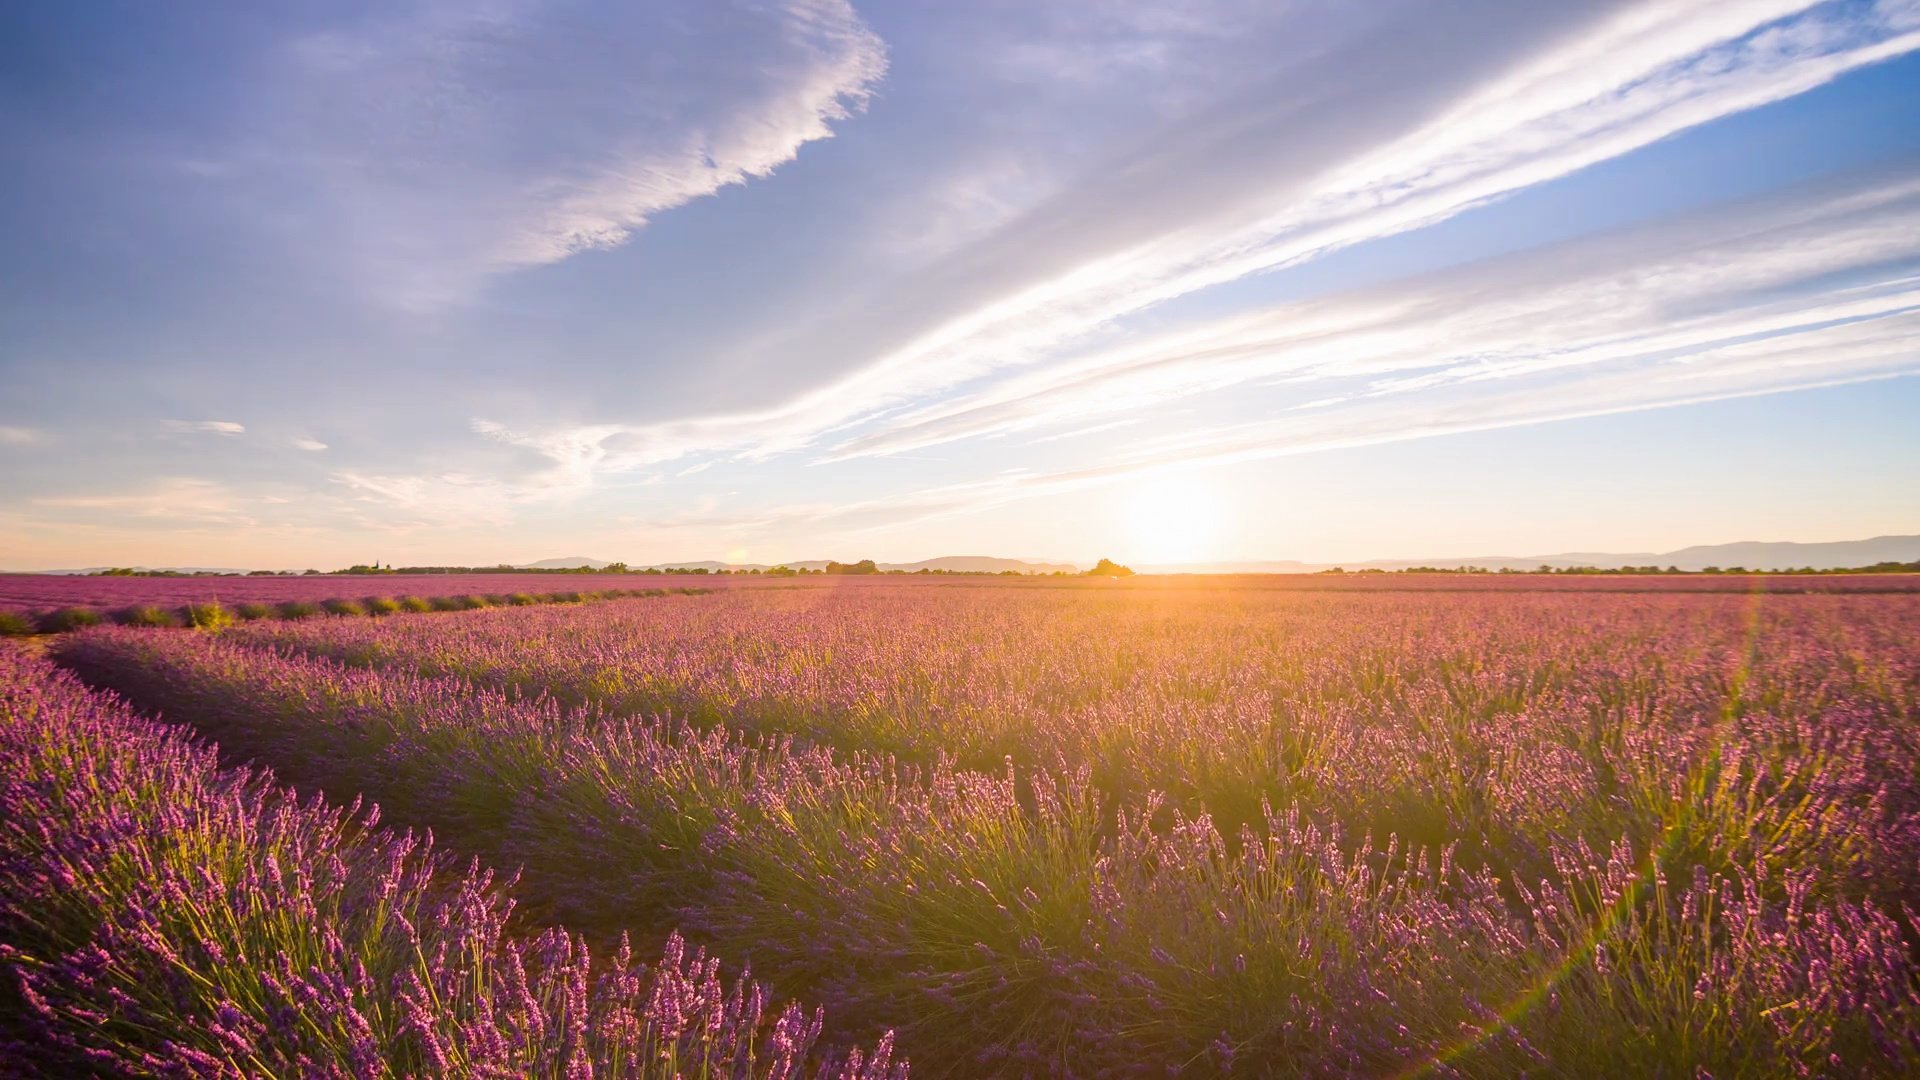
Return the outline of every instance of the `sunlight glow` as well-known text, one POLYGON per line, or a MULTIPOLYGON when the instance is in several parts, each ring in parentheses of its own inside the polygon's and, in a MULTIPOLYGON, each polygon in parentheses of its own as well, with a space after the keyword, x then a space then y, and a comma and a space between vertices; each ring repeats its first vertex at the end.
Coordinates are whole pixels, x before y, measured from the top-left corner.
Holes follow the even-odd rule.
POLYGON ((1221 531, 1223 502, 1215 484, 1189 473, 1152 476, 1116 489, 1120 524, 1119 538, 1127 559, 1144 565, 1201 561, 1218 556, 1214 549, 1221 531))

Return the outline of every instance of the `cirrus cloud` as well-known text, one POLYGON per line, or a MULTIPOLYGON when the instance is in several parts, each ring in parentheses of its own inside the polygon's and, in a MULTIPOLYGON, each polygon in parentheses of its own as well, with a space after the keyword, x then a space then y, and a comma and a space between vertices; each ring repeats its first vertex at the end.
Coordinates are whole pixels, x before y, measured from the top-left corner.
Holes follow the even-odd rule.
MULTIPOLYGON (((1231 86, 1223 99, 1177 123, 999 231, 894 289, 912 296, 873 305, 925 311, 924 323, 903 343, 865 355, 844 374, 770 407, 645 423, 600 422, 560 427, 476 421, 489 436, 542 452, 578 478, 703 454, 761 460, 801 451, 820 461, 912 449, 897 431, 928 415, 965 410, 1000 381, 1073 372, 1078 350, 1156 306, 1277 269, 1306 265, 1330 252, 1413 231, 1701 125, 1805 92, 1850 71, 1920 49, 1908 6, 1786 0, 1734 0, 1714 5, 1656 2, 1574 6, 1479 4, 1411 9, 1389 33, 1366 35, 1251 84, 1231 86), (1498 26, 1465 49, 1438 49, 1468 40, 1463 30, 1498 26), (1385 69, 1397 73, 1391 87, 1376 78, 1385 69)), ((843 335, 851 328, 829 321, 826 334, 843 335)))
POLYGON ((620 245, 655 215, 730 186, 768 175, 861 106, 886 71, 886 49, 845 0, 782 0, 772 3, 669 0, 594 8, 560 3, 411 3, 341 27, 289 39, 261 64, 267 81, 243 138, 219 169, 225 183, 257 182, 276 194, 271 222, 386 302, 427 309, 464 298, 490 273, 556 262, 583 251, 620 245))
POLYGON ((231 437, 241 435, 247 432, 245 426, 239 422, 220 420, 176 420, 164 420, 164 426, 169 432, 184 434, 211 434, 231 437))

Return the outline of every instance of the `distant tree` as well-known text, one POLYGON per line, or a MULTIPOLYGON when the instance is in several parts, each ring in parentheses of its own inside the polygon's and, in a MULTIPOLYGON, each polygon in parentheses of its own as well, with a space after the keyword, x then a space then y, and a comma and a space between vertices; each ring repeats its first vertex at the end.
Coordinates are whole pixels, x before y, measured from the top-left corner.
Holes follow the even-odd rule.
POLYGON ((1128 567, 1114 562, 1106 558, 1101 558, 1095 566, 1087 572, 1087 576, 1126 577, 1133 576, 1135 572, 1128 567))
POLYGON ((873 559, 864 559, 854 563, 848 564, 835 561, 829 561, 825 569, 825 573, 833 575, 867 575, 880 573, 873 559))
POLYGON ((616 561, 605 566, 602 572, 614 574, 624 574, 629 572, 628 565, 622 561, 616 561))

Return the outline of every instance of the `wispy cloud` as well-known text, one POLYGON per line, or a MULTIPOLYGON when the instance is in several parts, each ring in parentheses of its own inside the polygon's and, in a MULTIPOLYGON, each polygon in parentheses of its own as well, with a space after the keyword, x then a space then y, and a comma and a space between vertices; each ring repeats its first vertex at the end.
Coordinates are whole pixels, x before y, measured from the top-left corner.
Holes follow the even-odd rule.
POLYGON ((1259 401, 1266 416, 1240 423, 1205 420, 1170 432, 1104 442, 1098 464, 1018 471, 928 487, 897 497, 792 506, 761 514, 760 525, 831 522, 864 529, 977 511, 1002 503, 1108 484, 1152 473, 1920 374, 1920 166, 1913 168, 1797 190, 1713 212, 1573 241, 1434 275, 1189 327, 1024 375, 935 406, 894 414, 840 451, 843 456, 894 456, 907 449, 1021 431, 1066 428, 1034 444, 1133 427, 1175 400, 1207 401, 1229 391, 1236 404, 1259 401))
POLYGON ((300 436, 292 439, 291 444, 296 448, 304 451, 315 452, 325 451, 330 448, 327 443, 311 437, 300 436))
POLYGON ((1646 3, 1602 9, 1538 4, 1478 13, 1482 34, 1462 34, 1467 14, 1422 8, 1400 30, 1291 69, 1173 130, 1143 153, 1119 161, 908 287, 971 300, 902 346, 874 356, 851 373, 773 408, 700 418, 519 432, 514 439, 578 470, 633 469, 696 453, 727 452, 756 458, 827 443, 826 459, 910 449, 901 432, 979 405, 978 396, 932 406, 955 388, 1031 368, 1045 379, 1073 368, 1071 349, 1146 307, 1351 245, 1420 227, 1712 120, 1797 94, 1855 69, 1920 47, 1903 6, 1746 0, 1710 5, 1646 3), (1390 85, 1373 73, 1395 71, 1390 85))
MULTIPOLYGON (((1254 383, 1284 386, 1262 399, 1344 416, 1376 397, 1527 380, 1583 368, 1655 362, 1706 369, 1717 351, 1753 338, 1805 336, 1840 321, 1872 323, 1907 312, 1915 302, 1920 249, 1920 162, 1907 174, 1854 179, 1848 186, 1801 190, 1739 207, 1556 246, 1438 275, 1202 324, 1079 357, 923 408, 893 414, 835 448, 834 458, 879 455, 1010 431, 1089 424, 1172 400, 1254 383)), ((1807 382, 1847 375, 1863 358, 1835 353, 1807 382)), ((1650 405, 1659 382, 1648 383, 1650 405)))
POLYGON ((219 420, 166 420, 163 424, 168 431, 176 433, 188 433, 211 434, 226 436, 239 436, 246 432, 245 426, 239 422, 219 420))
POLYGON ((277 187, 273 222, 391 303, 426 308, 462 298, 490 272, 551 263, 579 252, 621 244, 653 216, 731 185, 766 176, 863 104, 887 67, 885 48, 844 0, 789 0, 749 5, 687 0, 588 9, 553 3, 452 4, 417 0, 351 26, 296 38, 270 60, 277 80, 259 94, 251 132, 220 169, 220 183, 277 187))
POLYGON ((503 525, 511 523, 517 507, 538 497, 540 489, 464 472, 412 475, 385 475, 346 470, 332 474, 329 479, 343 490, 345 497, 370 509, 362 519, 370 527, 386 528, 503 525))
POLYGON ((31 445, 40 441, 43 437, 36 430, 24 427, 0 425, 0 445, 9 446, 22 446, 31 445))
POLYGON ((164 477, 143 486, 139 491, 92 495, 45 496, 28 500, 32 506, 103 520, 132 520, 196 526, 218 525, 249 526, 256 522, 242 498, 228 486, 218 482, 191 477, 164 477))

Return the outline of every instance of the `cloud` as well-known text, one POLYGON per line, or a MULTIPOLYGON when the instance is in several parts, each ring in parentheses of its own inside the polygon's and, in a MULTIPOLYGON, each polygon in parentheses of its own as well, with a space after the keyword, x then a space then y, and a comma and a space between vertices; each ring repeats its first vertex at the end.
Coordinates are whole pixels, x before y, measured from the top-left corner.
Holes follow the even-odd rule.
POLYGON ((40 441, 42 436, 36 430, 24 427, 0 425, 0 446, 22 446, 31 445, 40 441))
POLYGON ((1669 407, 1919 374, 1920 307, 1870 327, 1863 324, 1812 332, 1800 339, 1730 346, 1697 354, 1666 368, 1648 364, 1585 372, 1564 381, 1463 396, 1381 398, 1343 415, 1317 415, 1315 421, 1274 420, 1143 443, 1111 466, 1055 474, 1044 479, 1058 485, 1104 480, 1142 470, 1209 465, 1669 407))
POLYGON ((579 252, 620 245, 656 214, 770 173, 863 104, 886 70, 885 47, 844 0, 778 0, 766 4, 681 0, 593 8, 559 3, 452 4, 422 0, 283 43, 260 68, 271 75, 224 178, 257 184, 276 205, 262 213, 384 299, 404 307, 433 307, 466 297, 488 273, 557 262, 579 252))
POLYGON ((163 425, 170 431, 177 433, 194 433, 215 434, 229 437, 243 435, 247 429, 239 422, 216 420, 200 420, 196 421, 178 420, 166 420, 163 425))
MULTIPOLYGON (((918 409, 897 412, 834 448, 832 459, 893 454, 955 440, 1024 430, 1108 422, 1176 399, 1280 379, 1291 389, 1288 407, 1340 411, 1373 396, 1540 376, 1585 366, 1682 359, 1755 337, 1804 335, 1837 321, 1870 321, 1903 313, 1913 302, 1920 259, 1920 162, 1909 175, 1860 177, 1704 214, 1563 244, 1417 279, 1204 323, 1081 356, 918 409)), ((1843 370, 1845 359, 1835 355, 1822 378, 1843 370)))
POLYGON ((1892 8, 1782 0, 1715 4, 1509 5, 1496 3, 1413 6, 1388 29, 1348 35, 1340 47, 1285 67, 1262 81, 1229 84, 1222 99, 1191 114, 988 237, 883 293, 875 308, 920 311, 920 327, 898 345, 867 355, 844 375, 772 407, 646 424, 608 423, 519 431, 515 440, 585 472, 641 468, 688 455, 721 452, 757 460, 827 444, 826 460, 906 449, 898 417, 948 416, 947 395, 1025 371, 1051 373, 1149 307, 1277 268, 1300 265, 1331 251, 1419 228, 1707 122, 1803 92, 1847 71, 1919 48, 1920 38, 1892 8))
POLYGON ((107 520, 157 521, 182 526, 251 526, 257 523, 242 498, 227 485, 199 478, 162 477, 142 486, 138 491, 108 494, 48 496, 31 499, 28 503, 39 508, 79 513, 85 517, 107 520))
POLYGON ((291 440, 291 444, 296 448, 304 451, 317 452, 329 449, 328 444, 317 439, 309 437, 296 437, 291 440))
POLYGON ((429 475, 393 475, 343 471, 332 474, 329 480, 345 489, 348 498, 371 507, 362 520, 385 527, 468 525, 506 525, 512 522, 516 507, 532 499, 537 490, 490 478, 461 472, 447 472, 429 475))
POLYGON ((1920 161, 1895 170, 1849 177, 1703 213, 1578 239, 1413 279, 1207 322, 1089 354, 928 407, 896 413, 841 449, 842 456, 886 456, 939 443, 1058 428, 1029 445, 1129 428, 1127 438, 1102 441, 1097 464, 1010 473, 835 506, 801 505, 763 514, 760 525, 839 521, 869 528, 977 511, 1001 503, 1112 483, 1145 474, 1920 374, 1920 175, 1920 161), (1193 423, 1138 428, 1181 399, 1203 406, 1193 423), (1203 407, 1226 400, 1263 418, 1229 423, 1203 407))
MULTIPOLYGON (((1411 97, 1432 84, 1457 87, 1460 72, 1377 44, 1303 72, 1329 86, 1298 111, 1236 100, 1217 125, 1201 125, 1128 166, 1122 179, 1072 193, 1078 215, 1120 217, 1144 204, 1160 232, 1130 245, 1116 244, 1043 281, 994 299, 800 404, 795 413, 833 410, 845 417, 931 393, 1002 368, 1044 363, 1063 345, 1149 305, 1446 218, 1485 201, 1647 145, 1685 128, 1801 92, 1858 66, 1920 47, 1920 35, 1853 18, 1847 6, 1777 2, 1630 6, 1551 43, 1489 79, 1455 89, 1452 102, 1397 134, 1381 135, 1404 121, 1407 103, 1379 101, 1372 72, 1396 70, 1395 85, 1411 97), (1253 182, 1206 180, 1197 171, 1219 161, 1227 173, 1257 165, 1253 182), (1161 192, 1178 192, 1188 220, 1167 221, 1151 201, 1161 192), (1221 188, 1227 206, 1192 199, 1195 182, 1221 188), (1355 130, 1377 137, 1368 144, 1345 135, 1355 130)), ((1259 100, 1298 101, 1291 82, 1260 87, 1259 100)), ((1011 242, 1032 258, 1031 222, 1011 242)))

